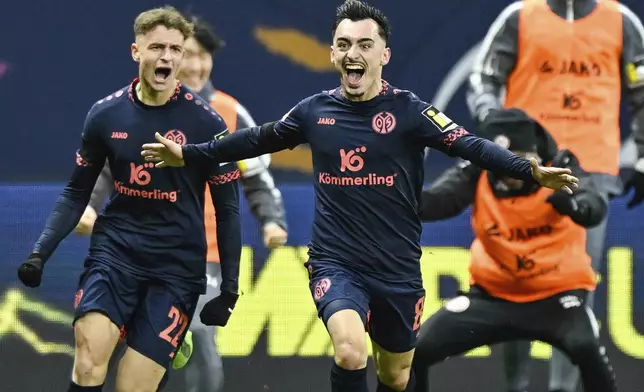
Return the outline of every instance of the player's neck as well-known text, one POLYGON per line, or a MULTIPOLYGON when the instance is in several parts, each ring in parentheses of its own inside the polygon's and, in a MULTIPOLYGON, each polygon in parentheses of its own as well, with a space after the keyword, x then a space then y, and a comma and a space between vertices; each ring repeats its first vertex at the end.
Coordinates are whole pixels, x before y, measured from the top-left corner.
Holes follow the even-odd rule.
POLYGON ((140 102, 146 105, 153 106, 160 106, 165 104, 174 95, 177 81, 171 86, 173 87, 163 91, 156 91, 149 86, 144 82, 142 77, 135 89, 135 92, 140 102))
POLYGON ((347 95, 343 85, 342 89, 342 93, 344 97, 348 100, 352 102, 362 102, 369 101, 373 99, 379 95, 383 85, 382 79, 377 79, 370 88, 365 91, 365 93, 360 96, 353 96, 347 95))

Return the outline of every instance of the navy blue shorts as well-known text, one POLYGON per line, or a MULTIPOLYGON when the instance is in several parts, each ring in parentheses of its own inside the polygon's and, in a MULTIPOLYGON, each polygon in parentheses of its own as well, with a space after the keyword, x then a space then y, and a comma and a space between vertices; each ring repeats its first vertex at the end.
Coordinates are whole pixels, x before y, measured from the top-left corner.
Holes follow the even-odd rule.
POLYGON ((385 350, 394 353, 405 353, 415 348, 422 316, 425 293, 420 277, 399 283, 386 282, 359 273, 336 263, 317 260, 311 260, 304 265, 309 269, 310 288, 319 316, 326 325, 330 317, 339 310, 354 309, 361 317, 372 340, 385 350))
POLYGON ((103 313, 121 330, 121 337, 125 339, 128 346, 167 369, 181 344, 195 311, 199 294, 168 283, 135 276, 114 266, 105 263, 91 261, 86 263, 86 267, 80 278, 79 288, 75 298, 74 322, 89 312, 103 313))

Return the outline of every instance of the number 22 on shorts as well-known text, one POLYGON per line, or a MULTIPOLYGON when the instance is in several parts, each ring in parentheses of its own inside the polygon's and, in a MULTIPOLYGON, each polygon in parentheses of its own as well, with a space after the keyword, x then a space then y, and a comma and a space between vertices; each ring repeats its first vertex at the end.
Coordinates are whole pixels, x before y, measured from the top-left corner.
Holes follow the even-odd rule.
POLYGON ((179 340, 184 333, 188 325, 188 317, 182 313, 176 306, 172 306, 168 314, 168 318, 172 320, 170 325, 159 334, 159 337, 171 344, 174 348, 178 347, 179 340), (172 338, 171 333, 180 325, 179 331, 172 338))

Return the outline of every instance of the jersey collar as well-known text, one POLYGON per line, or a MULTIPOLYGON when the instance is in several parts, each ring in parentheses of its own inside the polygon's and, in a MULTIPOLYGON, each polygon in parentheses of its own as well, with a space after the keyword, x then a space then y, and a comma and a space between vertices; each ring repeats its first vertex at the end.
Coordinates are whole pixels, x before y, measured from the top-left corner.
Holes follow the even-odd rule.
MULTIPOLYGON (((135 93, 136 84, 140 82, 140 78, 136 77, 131 83, 128 89, 128 97, 133 103, 147 107, 151 107, 153 106, 146 105, 138 99, 135 93)), ((173 102, 177 101, 180 95, 182 85, 181 82, 178 82, 174 93, 171 97, 168 102, 173 102)), ((166 105, 161 105, 158 107, 162 107, 166 105)))

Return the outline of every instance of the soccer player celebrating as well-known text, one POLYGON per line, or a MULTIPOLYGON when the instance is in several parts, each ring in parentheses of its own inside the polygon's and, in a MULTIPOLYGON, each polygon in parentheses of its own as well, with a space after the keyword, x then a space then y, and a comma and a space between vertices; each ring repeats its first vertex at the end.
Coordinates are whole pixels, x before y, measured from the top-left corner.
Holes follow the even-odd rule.
MULTIPOLYGON (((176 77, 187 87, 209 101, 210 106, 221 116, 230 132, 256 125, 249 113, 237 100, 220 90, 215 90, 210 80, 214 55, 224 44, 203 19, 192 15, 189 20, 194 26, 194 35, 186 39, 184 44, 185 54, 176 77)), ((250 158, 238 163, 241 173, 240 180, 248 204, 253 215, 260 224, 265 247, 275 248, 284 244, 287 237, 284 208, 280 192, 276 187, 269 171, 270 155, 257 158, 250 158)), ((217 392, 223 388, 223 364, 215 345, 215 327, 203 325, 197 318, 190 325, 183 349, 180 353, 192 351, 192 359, 186 363, 185 375, 187 392, 217 392)), ((217 215, 213 208, 210 189, 205 192, 205 221, 207 245, 207 268, 208 284, 206 294, 200 297, 196 311, 200 311, 208 301, 220 294, 221 274, 218 246, 217 215)), ((76 229, 77 234, 91 235, 98 211, 110 194, 116 194, 109 166, 107 163, 96 184, 89 203, 76 229)), ((179 353, 173 363, 175 367, 186 359, 179 353)))
POLYGON ((581 172, 577 158, 567 150, 558 151, 554 140, 539 124, 518 109, 490 111, 482 125, 481 133, 525 157, 534 157, 542 162, 569 168, 580 177, 580 186, 574 196, 484 171, 466 162, 447 171, 428 189, 422 192, 419 214, 423 221, 437 221, 455 216, 473 204, 472 224, 476 237, 471 247, 470 273, 472 284, 469 292, 453 299, 422 325, 413 365, 417 378, 417 392, 426 392, 429 388, 427 367, 480 346, 522 339, 545 341, 562 350, 579 366, 585 392, 610 392, 616 390, 614 372, 599 341, 597 322, 586 300, 587 294, 595 289, 596 279, 586 247, 585 227, 597 226, 606 216, 607 204, 590 175, 581 172))
POLYGON ((206 103, 175 79, 183 56, 185 40, 193 34, 193 25, 170 6, 142 12, 134 22, 135 43, 131 47, 132 57, 139 65, 139 77, 129 85, 97 102, 87 116, 82 136, 82 145, 76 156, 76 170, 57 202, 29 258, 18 270, 19 278, 28 287, 40 286, 44 265, 58 245, 76 226, 88 203, 97 178, 108 159, 112 174, 115 194, 94 226, 90 248, 76 296, 74 326, 76 347, 70 392, 102 391, 109 360, 124 328, 128 348, 120 362, 116 382, 117 391, 156 391, 193 317, 199 297, 206 289, 206 241, 204 233, 204 196, 207 182, 217 211, 217 230, 222 269, 221 295, 208 303, 200 314, 202 322, 209 325, 226 325, 237 299, 241 235, 238 206, 237 171, 235 164, 214 164, 178 169, 159 169, 144 161, 139 153, 141 143, 157 132, 162 132, 177 143, 204 142, 227 133, 225 123, 206 103))
POLYGON ((214 162, 228 162, 294 147, 302 143, 310 143, 316 179, 316 210, 307 266, 310 277, 310 289, 319 313, 329 332, 335 352, 331 378, 332 390, 336 392, 367 392, 366 372, 367 352, 365 330, 369 330, 378 376, 378 392, 413 390, 414 378, 410 370, 423 308, 424 294, 419 263, 421 252, 419 241, 421 226, 417 213, 418 201, 422 187, 424 148, 430 146, 451 155, 460 156, 494 172, 554 188, 571 191, 577 180, 568 169, 545 168, 515 155, 493 143, 470 134, 432 106, 422 101, 411 92, 395 88, 382 79, 382 70, 391 58, 388 20, 382 12, 360 1, 350 0, 338 7, 333 33, 331 60, 340 74, 342 86, 304 99, 279 121, 240 131, 210 143, 182 146, 157 136, 158 143, 144 144, 142 153, 148 162, 157 162, 158 167, 210 165, 214 162))

